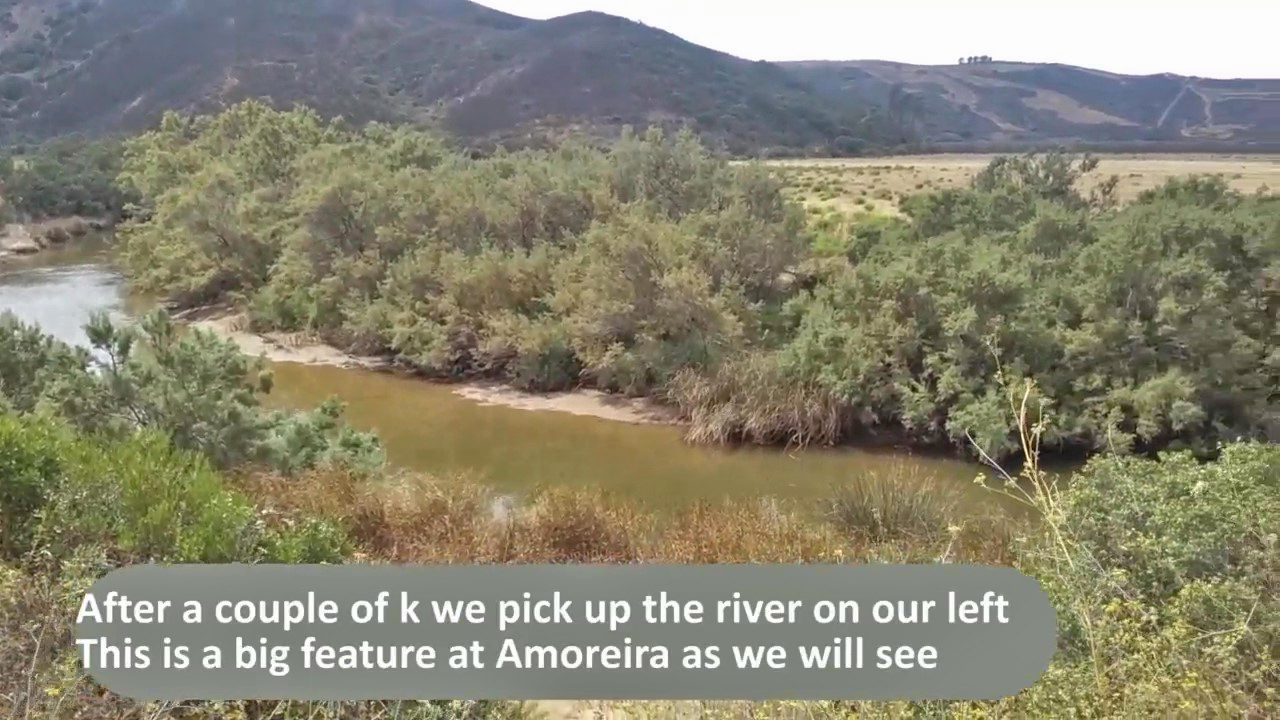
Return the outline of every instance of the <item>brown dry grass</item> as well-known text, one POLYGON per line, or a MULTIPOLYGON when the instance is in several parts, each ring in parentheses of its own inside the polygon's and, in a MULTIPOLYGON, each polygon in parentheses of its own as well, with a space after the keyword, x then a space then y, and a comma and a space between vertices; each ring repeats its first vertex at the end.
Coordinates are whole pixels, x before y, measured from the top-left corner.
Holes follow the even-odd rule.
MULTIPOLYGON (((1013 545, 1009 520, 967 520, 960 524, 906 488, 897 493, 847 493, 836 495, 846 510, 852 502, 875 504, 826 523, 799 507, 768 499, 694 505, 673 516, 658 516, 598 492, 556 489, 539 492, 518 505, 466 479, 438 479, 412 473, 371 479, 331 469, 289 478, 263 473, 241 474, 230 481, 254 500, 264 521, 275 524, 322 516, 342 524, 356 549, 351 562, 451 564, 605 563, 666 563, 689 564, 744 563, 946 562, 1011 564, 1013 545), (876 528, 860 528, 856 517, 877 517, 876 528), (885 522, 902 523, 901 532, 882 532, 885 522), (921 531, 920 521, 944 527, 921 531), (925 515, 913 509, 931 507, 925 515)), ((372 720, 401 716, 398 704, 253 703, 139 704, 105 691, 79 670, 70 646, 74 608, 80 594, 112 564, 101 548, 55 568, 42 568, 37 557, 19 567, 0 566, 0 718, 182 718, 241 717, 247 720, 329 718, 372 720)), ((531 707, 512 705, 484 717, 526 718, 539 715, 553 718, 670 716, 673 707, 659 704, 550 703, 531 707)), ((741 703, 724 709, 724 717, 761 717, 781 708, 741 703)), ((706 718, 707 705, 684 703, 681 711, 706 718)), ((832 706, 824 717, 846 717, 844 708, 832 706)))
MULTIPOLYGON (((769 162, 782 173, 792 196, 811 207, 836 209, 846 212, 868 212, 895 215, 901 198, 918 192, 964 186, 996 156, 979 154, 841 159, 785 160, 769 162)), ((1099 155, 1099 168, 1085 180, 1085 192, 1112 175, 1118 176, 1117 196, 1122 202, 1134 199, 1141 192, 1158 186, 1171 178, 1194 174, 1220 175, 1234 188, 1245 193, 1280 190, 1280 157, 1267 155, 1120 155, 1099 155)))
POLYGON ((270 513, 288 517, 320 516, 340 521, 357 547, 356 561, 430 564, 637 563, 711 564, 716 563, 832 563, 883 560, 914 562, 940 561, 999 563, 1011 562, 1008 522, 1000 519, 960 521, 938 512, 927 517, 941 526, 928 533, 917 532, 921 518, 909 512, 914 507, 935 507, 913 494, 930 492, 931 485, 916 483, 897 494, 834 493, 847 505, 858 498, 884 506, 865 510, 864 514, 912 524, 910 533, 863 532, 848 512, 837 522, 816 521, 813 509, 771 499, 697 504, 665 517, 597 491, 553 489, 538 492, 517 505, 466 479, 439 479, 408 473, 382 480, 364 481, 347 474, 326 471, 288 480, 263 474, 239 478, 236 483, 270 513))
POLYGON ((728 363, 711 377, 687 370, 677 374, 669 384, 668 396, 688 420, 685 436, 688 441, 697 444, 725 444, 742 441, 764 444, 783 444, 800 447, 836 443, 841 433, 841 405, 839 400, 813 383, 798 381, 785 376, 774 357, 766 354, 752 354, 728 363))

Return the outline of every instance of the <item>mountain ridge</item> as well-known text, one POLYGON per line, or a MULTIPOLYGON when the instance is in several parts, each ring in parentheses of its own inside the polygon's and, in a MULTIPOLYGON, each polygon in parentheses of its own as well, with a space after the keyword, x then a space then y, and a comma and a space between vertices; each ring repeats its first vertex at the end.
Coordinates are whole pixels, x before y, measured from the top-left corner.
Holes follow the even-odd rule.
POLYGON ((469 142, 501 141, 532 142, 574 129, 607 136, 626 126, 695 124, 707 140, 739 154, 782 148, 790 152, 831 152, 833 143, 870 135, 869 129, 846 127, 865 114, 840 97, 825 97, 777 66, 751 62, 689 43, 669 33, 601 13, 583 13, 542 21, 513 16, 463 0, 280 0, 266 4, 248 0, 8 0, 0 6, 0 133, 35 139, 72 132, 94 135, 145 130, 165 111, 204 112, 250 97, 269 98, 276 106, 307 104, 328 116, 342 115, 353 121, 428 122, 441 125, 469 142))
POLYGON ((164 111, 207 112, 246 98, 264 98, 279 106, 302 104, 359 123, 369 121, 435 123, 469 144, 536 144, 569 132, 611 137, 626 125, 692 126, 711 144, 739 155, 840 155, 875 149, 976 144, 1162 144, 1180 148, 1208 143, 1245 149, 1280 141, 1280 80, 1212 80, 1169 75, 1128 76, 1072 66, 1000 62, 946 66, 921 66, 885 61, 817 61, 782 63, 746 60, 683 40, 670 32, 592 10, 540 21, 458 0, 0 0, 0 136, 13 140, 38 140, 69 133, 96 135, 135 132, 150 127, 164 111))
POLYGON ((925 140, 937 144, 974 142, 1005 143, 1153 143, 1193 145, 1218 142, 1243 147, 1280 144, 1280 79, 1225 79, 1184 76, 1175 74, 1131 75, 1059 63, 996 61, 947 65, 917 65, 875 60, 856 61, 812 61, 782 64, 827 95, 873 102, 889 109, 896 100, 921 127, 925 140))

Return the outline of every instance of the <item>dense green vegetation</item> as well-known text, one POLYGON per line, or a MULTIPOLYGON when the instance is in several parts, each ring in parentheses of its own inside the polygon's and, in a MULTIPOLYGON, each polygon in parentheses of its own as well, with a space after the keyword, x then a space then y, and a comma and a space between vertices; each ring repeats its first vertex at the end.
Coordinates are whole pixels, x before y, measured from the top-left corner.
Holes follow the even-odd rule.
POLYGON ((63 138, 20 153, 6 155, 0 159, 0 193, 6 202, 6 209, 15 213, 21 218, 39 220, 56 217, 80 216, 115 220, 133 198, 116 181, 121 166, 121 147, 118 141, 89 141, 77 138, 63 138))
MULTIPOLYGON (((1097 457, 1062 490, 1030 463, 1007 492, 1033 509, 1029 519, 965 517, 937 498, 942 489, 858 481, 833 496, 825 523, 795 509, 752 502, 689 508, 662 522, 638 509, 591 493, 547 491, 498 519, 492 513, 495 498, 477 486, 391 472, 344 452, 317 455, 311 448, 344 446, 340 433, 309 434, 283 464, 275 453, 226 455, 218 445, 201 442, 192 428, 220 429, 223 436, 258 436, 257 374, 228 344, 198 333, 180 337, 166 350, 157 315, 139 335, 93 323, 101 354, 134 340, 123 370, 107 357, 86 377, 84 355, 13 321, 0 324, 0 546, 0 709, 14 717, 332 718, 498 718, 523 716, 526 710, 508 703, 195 703, 146 707, 102 691, 77 668, 70 624, 81 592, 99 575, 124 563, 201 562, 638 563, 943 561, 1011 564, 1041 580, 1059 611, 1060 651, 1040 683, 1012 698, 990 703, 752 705, 708 708, 735 717, 1134 717, 1168 713, 1267 717, 1280 710, 1280 562, 1280 448, 1260 444, 1231 443, 1212 464, 1175 452, 1159 462, 1113 456, 1097 457), (193 381, 219 400, 191 405, 186 413, 134 413, 137 408, 176 407, 193 381), (99 423, 80 406, 66 403, 69 388, 82 388, 111 422, 99 423)), ((1024 395, 1006 394, 1007 411, 1032 459, 1045 422, 1025 410, 1036 396, 1029 385, 1024 395)), ((307 415, 284 418, 283 426, 312 426, 307 415)), ((653 717, 668 716, 669 709, 653 705, 653 717)))
POLYGON ((261 394, 270 388, 270 374, 260 360, 243 357, 236 345, 199 330, 181 332, 167 314, 158 311, 142 319, 138 327, 120 328, 100 315, 86 328, 92 349, 71 347, 5 314, 0 316, 0 387, 5 407, 14 412, 58 416, 79 430, 118 439, 140 430, 162 432, 176 448, 202 453, 214 467, 226 469, 253 462, 289 474, 320 466, 337 465, 366 473, 383 464, 377 438, 353 431, 341 422, 341 407, 333 401, 307 414, 264 410, 260 405, 261 394))
MULTIPOLYGON (((167 315, 158 312, 144 319, 138 328, 119 328, 99 316, 86 329, 93 351, 70 347, 5 314, 0 319, 0 709, 9 717, 135 717, 145 706, 107 695, 78 670, 71 634, 76 596, 105 571, 135 562, 220 563, 232 562, 331 563, 344 561, 353 550, 353 541, 341 519, 317 515, 276 515, 230 481, 237 473, 260 472, 290 483, 306 472, 326 472, 363 482, 383 470, 377 438, 352 431, 341 422, 341 408, 332 402, 309 413, 266 412, 258 405, 271 380, 259 362, 242 356, 234 344, 196 330, 180 333, 167 315)), ((235 703, 162 711, 169 717, 316 717, 326 711, 333 717, 379 717, 390 711, 419 720, 515 717, 521 708, 502 703, 434 702, 341 706, 235 703)))
POLYGON ((1114 210, 1105 190, 1083 198, 1073 184, 1090 165, 1050 156, 998 160, 969 187, 921 194, 906 200, 902 220, 850 224, 821 231, 811 291, 798 295, 788 307, 797 321, 787 344, 749 362, 764 369, 749 374, 731 366, 710 380, 693 382, 678 395, 710 434, 769 440, 805 432, 833 440, 895 427, 919 441, 949 444, 972 439, 993 456, 1016 450, 995 378, 1034 377, 1057 417, 1048 444, 1090 450, 1185 446, 1209 453, 1217 441, 1276 434, 1280 301, 1274 281, 1280 265, 1280 201, 1270 197, 1241 197, 1217 179, 1179 179, 1114 210), (790 382, 810 414, 789 418, 790 403, 763 411, 757 397, 774 398, 790 382))
POLYGON ((963 515, 945 487, 852 477, 816 515, 809 509, 754 502, 696 506, 662 519, 594 493, 548 490, 495 517, 493 495, 477 485, 397 472, 384 466, 377 438, 348 429, 335 402, 305 413, 268 412, 260 402, 272 385, 267 369, 215 335, 181 329, 162 311, 127 329, 98 316, 87 328, 91 349, 71 348, 9 317, 0 318, 0 712, 16 717, 498 718, 526 713, 511 703, 224 703, 145 708, 102 691, 77 669, 69 622, 79 593, 106 570, 132 562, 319 562, 486 563, 956 562, 1009 564, 1040 580, 1059 612, 1059 654, 1035 687, 997 703, 765 704, 707 707, 734 717, 1144 717, 1158 715, 1269 717, 1280 712, 1280 448, 1256 440, 1275 437, 1280 376, 1280 201, 1236 193, 1214 178, 1177 179, 1120 208, 1105 183, 1087 195, 1076 189, 1093 162, 1059 155, 998 159, 967 188, 924 193, 904 201, 904 217, 806 217, 765 168, 729 164, 708 154, 692 136, 629 135, 608 152, 579 145, 470 159, 428 134, 373 126, 356 132, 302 110, 282 114, 250 103, 199 121, 169 116, 158 130, 127 143, 120 181, 143 202, 121 233, 121 256, 135 283, 188 307, 226 301, 246 308, 257 327, 310 331, 348 349, 390 355, 409 368, 441 377, 492 376, 525 388, 590 387, 669 398, 689 417, 692 440, 807 443, 886 437, 1023 459, 1021 473, 996 490, 1027 506, 1027 517, 963 515), (1039 469, 1040 448, 1096 450, 1084 468, 1061 485, 1039 469))
POLYGON ((969 187, 924 193, 905 201, 903 219, 832 220, 810 226, 767 169, 728 163, 706 152, 691 135, 628 135, 608 151, 577 145, 473 159, 455 154, 433 135, 374 126, 358 132, 325 123, 308 111, 277 113, 252 102, 197 121, 169 115, 159 129, 128 143, 121 180, 144 199, 146 214, 123 229, 123 256, 136 285, 187 306, 228 301, 247 307, 257 327, 312 331, 344 349, 391 355, 409 368, 440 377, 490 376, 530 390, 589 385, 610 391, 668 397, 691 419, 690 439, 717 442, 801 443, 877 439, 968 449, 971 443, 997 458, 1017 453, 1016 430, 1005 415, 996 378, 1035 377, 1056 418, 1046 444, 1057 449, 1144 451, 1183 446, 1210 455, 1222 440, 1276 436, 1280 359, 1276 338, 1280 313, 1280 200, 1237 194, 1210 177, 1174 181, 1119 209, 1104 186, 1085 196, 1076 187, 1093 162, 1055 154, 998 160, 969 187))

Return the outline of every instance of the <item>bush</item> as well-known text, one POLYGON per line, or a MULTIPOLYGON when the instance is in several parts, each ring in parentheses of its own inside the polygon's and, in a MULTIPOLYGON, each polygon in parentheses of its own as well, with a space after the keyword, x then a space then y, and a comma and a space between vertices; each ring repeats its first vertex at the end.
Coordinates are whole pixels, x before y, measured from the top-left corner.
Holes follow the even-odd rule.
POLYGON ((63 382, 73 382, 81 378, 90 361, 88 354, 58 341, 38 328, 24 324, 9 312, 0 313, 0 394, 10 409, 19 412, 32 412, 52 387, 63 382))
MULTIPOLYGON (((1085 195, 1078 188, 1097 161, 1058 153, 997 158, 966 187, 918 193, 902 203, 904 219, 819 220, 807 231, 804 215, 767 168, 729 163, 709 153, 690 134, 626 134, 607 152, 579 144, 473 158, 450 152, 431 134, 374 127, 355 133, 302 110, 282 114, 250 102, 193 122, 170 115, 158 130, 129 142, 122 178, 149 206, 122 230, 125 263, 136 284, 186 305, 227 300, 250 307, 256 327, 309 331, 349 349, 386 353, 427 374, 451 378, 486 376, 540 391, 588 385, 602 390, 673 398, 693 422, 689 439, 702 442, 833 443, 873 434, 920 446, 971 449, 970 438, 996 459, 1017 453, 1016 431, 1003 415, 997 376, 1035 377, 1060 416, 1046 445, 1068 451, 1192 449, 1207 457, 1225 440, 1266 437, 1280 422, 1269 392, 1280 382, 1280 368, 1266 349, 1275 309, 1266 289, 1278 256, 1274 236, 1280 202, 1232 193, 1220 179, 1176 180, 1117 209, 1112 180, 1085 195), (830 263, 798 283, 798 272, 818 260, 830 263)), ((810 187, 827 195, 835 186, 820 177, 810 187)))
POLYGON ((645 524, 649 519, 625 504, 610 501, 598 493, 549 489, 538 494, 527 508, 509 517, 502 531, 506 537, 504 553, 514 561, 524 563, 603 563, 626 564, 638 561, 644 552, 643 544, 649 531, 645 524))
POLYGON ((10 414, 0 414, 0 559, 16 559, 31 550, 40 512, 45 505, 61 471, 61 440, 54 428, 42 423, 25 423, 10 414))
POLYGON ((311 331, 346 348, 389 352, 424 373, 449 377, 487 375, 539 390, 568 388, 581 382, 628 393, 655 393, 678 368, 713 366, 759 329, 748 308, 781 300, 777 278, 804 250, 800 213, 782 201, 780 184, 762 169, 733 166, 699 146, 692 135, 625 134, 609 152, 575 144, 474 159, 446 152, 439 140, 427 134, 372 128, 356 133, 325 125, 309 112, 276 113, 252 102, 192 123, 171 116, 159 130, 129 142, 123 177, 152 207, 122 229, 123 256, 136 283, 189 306, 228 299, 249 306, 256 327, 311 331))
MULTIPOLYGON (((1063 489, 1039 470, 1034 460, 1024 468, 1022 485, 1009 485, 1037 511, 1043 523, 1021 550, 1020 566, 1043 584, 1059 614, 1059 652, 1046 677, 1015 699, 1002 704, 1036 715, 1147 716, 1167 713, 1267 717, 1280 710, 1280 607, 1275 589, 1280 581, 1280 555, 1277 551, 1280 468, 1280 447, 1240 442, 1226 447, 1217 463, 1202 463, 1187 453, 1173 453, 1161 461, 1116 457, 1096 457, 1063 489)), ((1033 459, 1045 426, 1041 420, 1022 435, 1026 455, 1033 459)), ((1029 428, 1024 412, 1019 427, 1029 428)))
POLYGON ((120 562, 245 562, 256 558, 259 536, 254 509, 247 500, 227 491, 203 457, 172 449, 164 437, 153 434, 138 434, 120 442, 105 443, 83 440, 71 443, 64 455, 65 469, 42 512, 39 543, 53 557, 68 558, 80 547, 107 547, 120 562))
POLYGON ((199 452, 220 469, 255 462, 289 474, 320 465, 340 465, 368 472, 382 465, 382 450, 375 436, 354 431, 341 421, 342 406, 332 401, 309 413, 268 412, 260 407, 261 396, 270 390, 270 377, 261 361, 244 356, 234 343, 200 330, 184 332, 162 311, 143 318, 136 327, 118 327, 104 315, 95 316, 86 328, 94 354, 70 347, 8 316, 0 316, 0 394, 15 412, 41 411, 58 414, 80 429, 122 438, 141 428, 162 432, 175 446, 199 452))
POLYGON ((763 444, 781 443, 801 447, 813 444, 833 444, 843 436, 844 408, 840 402, 816 383, 788 373, 777 354, 756 353, 727 362, 712 374, 702 374, 688 370, 678 373, 668 387, 667 396, 690 421, 685 436, 692 442, 707 443, 749 442, 763 444))
POLYGON ((1217 462, 1205 465, 1184 452, 1167 454, 1157 463, 1134 459, 1116 458, 1098 459, 1074 477, 1066 513, 1072 534, 1079 539, 1084 550, 1102 565, 1125 568, 1125 584, 1151 601, 1164 601, 1191 583, 1209 579, 1262 579, 1280 567, 1276 544, 1280 534, 1280 449, 1260 444, 1240 444, 1227 447, 1217 462))
POLYGON ((313 517, 307 517, 289 523, 283 528, 269 530, 263 541, 262 560, 266 562, 288 564, 335 564, 343 562, 350 552, 350 543, 344 530, 333 522, 313 517))
POLYGON ((1061 573, 1050 587, 1078 605, 1081 592, 1089 592, 1089 611, 1073 619, 1068 638, 1090 635, 1102 656, 1100 665, 1089 665, 1122 707, 1138 709, 1220 707, 1242 716, 1268 716, 1280 709, 1280 596, 1275 591, 1280 583, 1280 448, 1244 443, 1225 448, 1219 461, 1205 465, 1183 452, 1159 461, 1099 459, 1077 476, 1065 508, 1065 523, 1078 543, 1078 573, 1061 573), (1095 576, 1092 566, 1107 569, 1106 576, 1095 576))
POLYGON ((249 498, 227 487, 202 456, 173 448, 164 436, 146 431, 120 439, 84 436, 51 420, 0 414, 0 513, 4 558, 19 559, 35 549, 41 556, 68 562, 88 548, 99 548, 115 563, 158 562, 339 562, 345 555, 347 540, 342 529, 320 518, 305 518, 273 525, 260 518, 249 498))
POLYGON ((837 488, 824 509, 828 519, 847 534, 876 542, 890 542, 908 540, 934 541, 946 536, 948 527, 959 525, 958 514, 959 496, 954 486, 943 484, 928 476, 921 476, 918 471, 901 467, 886 475, 868 473, 854 481, 837 488))

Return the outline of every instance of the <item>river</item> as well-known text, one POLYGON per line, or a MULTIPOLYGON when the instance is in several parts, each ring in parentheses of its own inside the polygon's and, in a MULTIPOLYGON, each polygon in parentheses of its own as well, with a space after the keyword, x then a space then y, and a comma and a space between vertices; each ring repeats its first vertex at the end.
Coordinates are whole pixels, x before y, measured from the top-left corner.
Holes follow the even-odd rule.
MULTIPOLYGON (((449 477, 466 476, 516 496, 540 485, 594 486, 659 507, 699 500, 769 496, 805 501, 828 496, 832 487, 870 473, 898 473, 910 478, 932 477, 956 485, 969 503, 989 502, 991 496, 971 482, 981 471, 977 465, 950 458, 920 456, 892 450, 814 449, 796 452, 764 448, 728 449, 696 447, 683 443, 677 426, 637 425, 552 411, 534 411, 482 404, 458 396, 452 387, 384 372, 279 362, 273 366, 276 383, 268 403, 278 407, 309 408, 334 395, 347 404, 347 418, 354 426, 379 433, 393 464, 449 477)), ((130 317, 146 304, 126 297, 121 276, 112 268, 106 245, 84 245, 6 261, 0 268, 0 311, 7 310, 68 342, 86 344, 82 326, 92 311, 106 311, 119 318, 130 317)))

